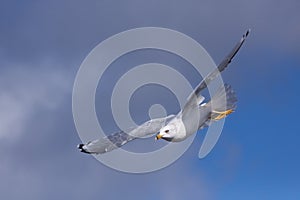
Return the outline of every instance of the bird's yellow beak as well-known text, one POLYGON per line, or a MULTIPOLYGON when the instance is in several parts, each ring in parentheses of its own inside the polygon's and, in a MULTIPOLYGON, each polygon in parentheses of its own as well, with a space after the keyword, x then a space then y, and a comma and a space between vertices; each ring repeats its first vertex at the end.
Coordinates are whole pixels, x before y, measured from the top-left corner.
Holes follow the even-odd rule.
POLYGON ((162 138, 162 135, 159 133, 158 133, 155 138, 155 140, 158 140, 162 138))

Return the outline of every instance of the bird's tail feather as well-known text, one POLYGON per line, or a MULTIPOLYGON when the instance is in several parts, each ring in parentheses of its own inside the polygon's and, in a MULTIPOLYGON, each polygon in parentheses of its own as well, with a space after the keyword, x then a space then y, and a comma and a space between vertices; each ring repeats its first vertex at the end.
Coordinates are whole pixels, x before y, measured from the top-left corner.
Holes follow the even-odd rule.
POLYGON ((216 119, 216 120, 224 118, 226 116, 234 111, 235 111, 236 107, 237 99, 236 95, 231 86, 227 84, 225 84, 224 87, 220 87, 209 103, 211 107, 212 111, 211 112, 211 119, 216 119))

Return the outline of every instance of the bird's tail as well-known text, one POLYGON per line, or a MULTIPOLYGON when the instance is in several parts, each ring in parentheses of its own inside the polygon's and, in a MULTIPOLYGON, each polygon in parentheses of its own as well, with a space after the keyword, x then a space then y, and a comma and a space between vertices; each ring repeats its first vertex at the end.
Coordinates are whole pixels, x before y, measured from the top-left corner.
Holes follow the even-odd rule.
POLYGON ((223 118, 235 111, 236 107, 237 100, 236 95, 231 86, 227 84, 225 84, 224 86, 220 87, 209 103, 211 107, 211 116, 210 118, 214 120, 218 120, 223 118))

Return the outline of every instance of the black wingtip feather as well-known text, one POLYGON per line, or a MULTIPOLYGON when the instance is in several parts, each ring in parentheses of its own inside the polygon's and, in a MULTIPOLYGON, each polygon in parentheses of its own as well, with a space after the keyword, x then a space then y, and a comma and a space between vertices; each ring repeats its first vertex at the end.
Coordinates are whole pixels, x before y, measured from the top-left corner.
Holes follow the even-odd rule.
POLYGON ((84 144, 79 144, 77 147, 80 151, 84 153, 91 154, 91 153, 87 151, 83 148, 84 146, 84 144))
POLYGON ((244 35, 244 37, 247 37, 249 34, 251 30, 252 29, 248 29, 244 35))

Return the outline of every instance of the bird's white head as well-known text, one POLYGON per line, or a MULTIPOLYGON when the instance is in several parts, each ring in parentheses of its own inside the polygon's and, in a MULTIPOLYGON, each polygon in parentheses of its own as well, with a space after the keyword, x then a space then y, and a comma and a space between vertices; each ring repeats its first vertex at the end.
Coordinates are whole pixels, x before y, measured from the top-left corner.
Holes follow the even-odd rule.
POLYGON ((161 139, 167 140, 168 141, 172 141, 172 140, 175 136, 177 132, 177 130, 175 124, 169 123, 171 124, 168 124, 162 128, 161 128, 159 132, 156 136, 155 138, 156 140, 161 139))

